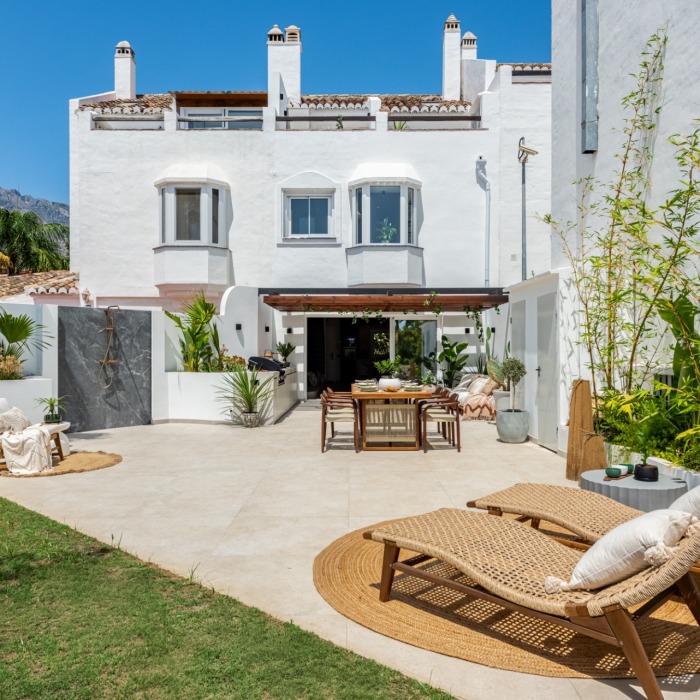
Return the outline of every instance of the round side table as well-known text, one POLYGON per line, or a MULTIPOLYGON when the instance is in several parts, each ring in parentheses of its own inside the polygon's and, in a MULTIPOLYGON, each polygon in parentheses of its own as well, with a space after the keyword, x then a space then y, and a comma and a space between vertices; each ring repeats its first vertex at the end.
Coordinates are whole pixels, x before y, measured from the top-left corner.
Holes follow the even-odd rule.
POLYGON ((621 479, 605 481, 605 470, 592 470, 583 473, 580 478, 580 487, 585 490, 596 492, 640 511, 649 512, 653 510, 668 508, 669 505, 687 491, 687 483, 681 479, 676 479, 660 474, 658 481, 652 482, 637 481, 633 476, 621 479))

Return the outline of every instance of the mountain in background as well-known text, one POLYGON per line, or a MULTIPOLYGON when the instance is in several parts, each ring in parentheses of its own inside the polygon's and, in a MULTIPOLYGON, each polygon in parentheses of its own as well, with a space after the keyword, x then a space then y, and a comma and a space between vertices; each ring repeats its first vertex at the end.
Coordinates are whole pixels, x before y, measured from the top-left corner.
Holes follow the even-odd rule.
POLYGON ((30 211, 34 212, 41 218, 44 223, 55 223, 67 226, 69 225, 69 206, 63 203, 55 202, 44 199, 38 199, 28 195, 21 195, 17 190, 0 188, 0 208, 11 210, 18 209, 24 211, 30 211))

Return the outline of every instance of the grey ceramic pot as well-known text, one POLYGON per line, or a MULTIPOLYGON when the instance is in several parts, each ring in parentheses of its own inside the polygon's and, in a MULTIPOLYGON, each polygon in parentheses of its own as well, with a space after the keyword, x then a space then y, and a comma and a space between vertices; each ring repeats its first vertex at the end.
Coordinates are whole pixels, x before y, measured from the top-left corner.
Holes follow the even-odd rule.
POLYGON ((528 439, 529 419, 529 414, 527 411, 517 410, 513 411, 509 410, 497 411, 496 418, 496 423, 498 435, 502 442, 511 443, 520 443, 524 442, 528 439))

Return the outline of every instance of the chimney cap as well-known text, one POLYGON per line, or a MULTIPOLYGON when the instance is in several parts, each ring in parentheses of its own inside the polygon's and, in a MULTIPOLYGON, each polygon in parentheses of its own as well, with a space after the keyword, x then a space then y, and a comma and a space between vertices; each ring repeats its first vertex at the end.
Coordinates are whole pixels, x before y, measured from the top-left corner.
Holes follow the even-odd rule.
POLYGON ((471 31, 467 31, 462 38, 462 46, 475 46, 477 38, 471 31))
POLYGON ((284 39, 284 34, 276 23, 267 33, 268 43, 283 43, 284 39))
POLYGON ((116 46, 116 50, 115 57, 129 56, 134 57, 135 53, 129 42, 125 40, 121 40, 116 46))
POLYGON ((444 24, 444 31, 458 31, 460 28, 460 22, 452 12, 446 20, 444 24))
POLYGON ((301 31, 299 27, 295 25, 291 25, 285 28, 286 42, 300 42, 301 38, 301 31))

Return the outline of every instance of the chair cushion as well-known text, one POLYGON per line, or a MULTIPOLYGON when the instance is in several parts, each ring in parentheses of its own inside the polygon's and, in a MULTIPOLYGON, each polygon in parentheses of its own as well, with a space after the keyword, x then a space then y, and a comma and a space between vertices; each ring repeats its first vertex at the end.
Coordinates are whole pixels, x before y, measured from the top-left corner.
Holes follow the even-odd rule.
POLYGON ((700 486, 697 486, 681 496, 672 503, 669 507, 669 509, 682 511, 690 513, 700 519, 700 486))
POLYGON ((684 535, 689 526, 698 520, 689 513, 667 509, 646 513, 615 528, 602 537, 583 555, 574 569, 568 583, 554 577, 548 577, 545 581, 545 589, 547 593, 556 593, 561 591, 598 589, 625 579, 650 566, 659 566, 667 561, 675 551, 675 547, 684 535))
POLYGON ((18 407, 14 407, 0 415, 0 432, 8 431, 15 434, 23 431, 31 425, 31 421, 18 407))

